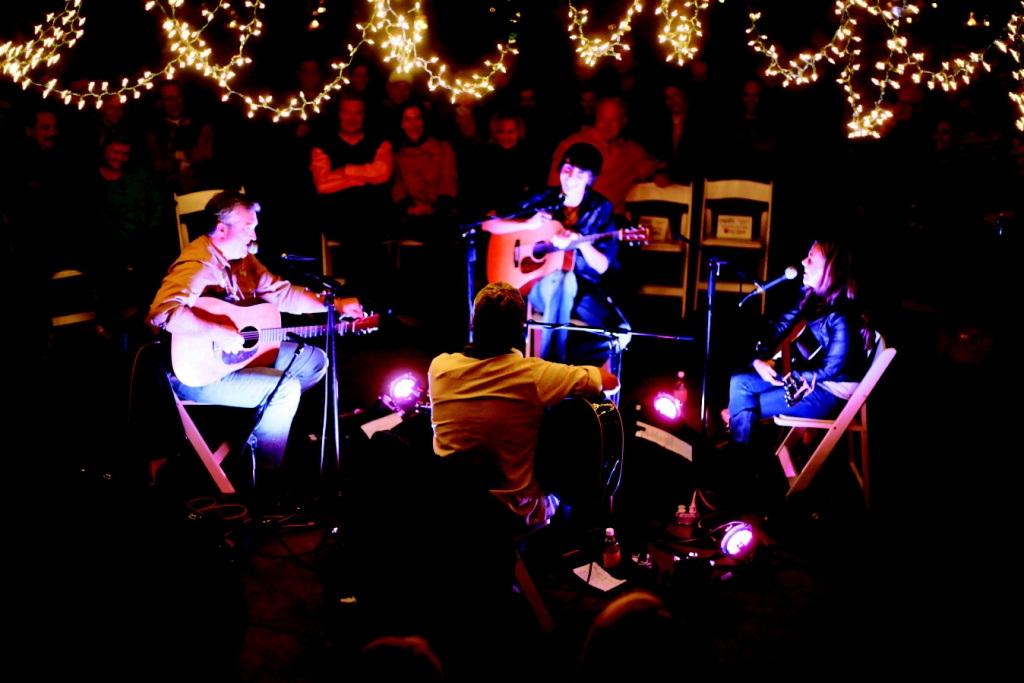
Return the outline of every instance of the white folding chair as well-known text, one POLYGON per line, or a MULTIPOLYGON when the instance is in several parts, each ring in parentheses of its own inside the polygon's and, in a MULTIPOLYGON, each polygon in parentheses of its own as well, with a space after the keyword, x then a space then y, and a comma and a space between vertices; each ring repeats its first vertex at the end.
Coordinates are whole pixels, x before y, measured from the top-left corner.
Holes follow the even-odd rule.
POLYGON ((51 279, 49 296, 54 306, 51 310, 51 324, 55 328, 85 322, 94 321, 96 316, 96 293, 89 279, 83 272, 76 270, 61 270, 54 274, 51 279))
MULTIPOLYGON (((755 277, 763 281, 767 279, 769 238, 770 234, 773 184, 746 180, 724 180, 712 181, 705 179, 702 206, 702 219, 699 245, 698 266, 709 251, 719 254, 725 253, 731 265, 748 260, 756 271, 755 277)), ((721 277, 716 279, 716 291, 742 293, 753 291, 753 284, 739 279, 730 272, 723 272, 721 277)), ((707 273, 700 266, 696 281, 694 301, 694 311, 698 306, 700 292, 708 289, 707 273)), ((764 311, 764 300, 762 296, 762 315, 764 311)))
POLYGON ((867 407, 866 400, 896 354, 895 348, 886 348, 882 336, 876 333, 876 342, 871 366, 839 415, 833 420, 822 420, 779 415, 773 421, 780 426, 790 427, 776 453, 790 486, 787 496, 806 488, 844 433, 849 434, 849 465, 863 491, 866 509, 870 508, 867 407), (794 464, 794 448, 802 439, 805 432, 810 429, 827 431, 804 466, 798 472, 794 464), (860 467, 858 471, 856 460, 856 444, 855 433, 860 433, 860 467))
POLYGON ((681 316, 685 317, 687 306, 687 293, 689 254, 689 242, 691 227, 692 185, 673 184, 662 188, 651 182, 637 184, 632 187, 626 197, 626 207, 632 223, 645 225, 651 232, 651 238, 643 247, 638 269, 645 276, 638 294, 648 296, 677 297, 681 300, 681 316), (659 273, 666 273, 665 277, 659 282, 653 282, 648 278, 659 273))

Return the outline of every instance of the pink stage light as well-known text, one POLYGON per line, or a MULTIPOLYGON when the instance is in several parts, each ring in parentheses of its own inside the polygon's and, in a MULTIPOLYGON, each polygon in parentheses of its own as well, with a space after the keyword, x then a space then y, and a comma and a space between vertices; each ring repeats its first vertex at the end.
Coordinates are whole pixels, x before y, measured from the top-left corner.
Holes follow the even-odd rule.
POLYGON ((681 401, 676 397, 669 393, 665 392, 660 392, 654 397, 653 406, 656 412, 663 417, 670 420, 677 420, 682 416, 683 408, 681 401))
POLYGON ((410 373, 405 373, 391 382, 388 392, 392 399, 398 402, 404 401, 418 392, 419 388, 419 381, 410 373))
POLYGON ((750 524, 742 522, 735 522, 728 527, 720 543, 721 552, 735 559, 743 559, 751 553, 757 543, 753 528, 750 524))

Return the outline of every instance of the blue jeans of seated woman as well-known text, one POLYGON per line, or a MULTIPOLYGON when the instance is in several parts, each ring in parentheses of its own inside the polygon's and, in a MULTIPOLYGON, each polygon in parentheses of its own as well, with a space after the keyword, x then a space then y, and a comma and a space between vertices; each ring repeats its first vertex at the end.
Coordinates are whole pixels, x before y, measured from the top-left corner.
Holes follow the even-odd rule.
POLYGON ((259 460, 273 467, 278 467, 282 463, 293 419, 298 407, 301 393, 316 385, 325 375, 328 365, 325 353, 319 348, 306 343, 300 355, 296 356, 298 345, 293 342, 282 342, 276 362, 272 367, 249 367, 233 372, 217 381, 201 387, 189 387, 172 378, 172 388, 181 399, 207 404, 251 408, 258 407, 276 386, 294 356, 295 360, 288 371, 288 375, 267 406, 260 423, 254 433, 257 440, 256 451, 259 460))
POLYGON ((749 443, 751 427, 758 420, 784 414, 790 416, 817 419, 829 419, 839 414, 847 402, 819 386, 793 406, 787 406, 784 387, 775 386, 761 378, 753 367, 749 366, 740 369, 731 376, 729 408, 730 416, 730 428, 733 441, 745 444, 749 443))

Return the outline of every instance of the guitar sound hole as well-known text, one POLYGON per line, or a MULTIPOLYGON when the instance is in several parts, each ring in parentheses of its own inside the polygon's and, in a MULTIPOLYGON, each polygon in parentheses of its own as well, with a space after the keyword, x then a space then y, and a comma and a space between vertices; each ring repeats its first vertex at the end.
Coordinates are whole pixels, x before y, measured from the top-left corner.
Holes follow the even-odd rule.
POLYGON ((239 331, 243 336, 245 340, 243 346, 246 349, 250 349, 256 346, 259 341, 259 331, 254 327, 248 326, 239 331))

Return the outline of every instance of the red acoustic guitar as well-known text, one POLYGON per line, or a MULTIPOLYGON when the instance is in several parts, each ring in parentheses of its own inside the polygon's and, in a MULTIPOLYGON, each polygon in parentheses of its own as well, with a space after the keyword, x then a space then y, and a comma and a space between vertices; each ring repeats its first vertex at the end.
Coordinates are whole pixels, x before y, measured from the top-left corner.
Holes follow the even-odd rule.
POLYGON ((559 221, 546 221, 538 230, 527 230, 491 235, 488 251, 487 268, 488 282, 504 281, 520 289, 526 284, 558 270, 572 270, 574 266, 575 248, 584 243, 592 243, 606 238, 630 242, 648 242, 650 233, 646 227, 632 227, 590 235, 579 235, 565 251, 552 245, 551 239, 563 225, 559 221))
MULTIPOLYGON (((219 324, 230 324, 239 330, 245 340, 243 351, 231 354, 222 351, 216 343, 202 335, 172 334, 171 345, 171 362, 176 377, 185 385, 194 387, 205 386, 235 371, 250 365, 265 367, 274 364, 281 343, 290 333, 301 338, 325 336, 327 325, 302 326, 281 328, 281 314, 275 306, 259 299, 254 299, 238 305, 210 297, 200 297, 192 307, 192 312, 203 320, 219 324)), ((371 332, 379 327, 379 316, 375 314, 366 318, 340 321, 336 326, 336 332, 340 335, 371 332)))

